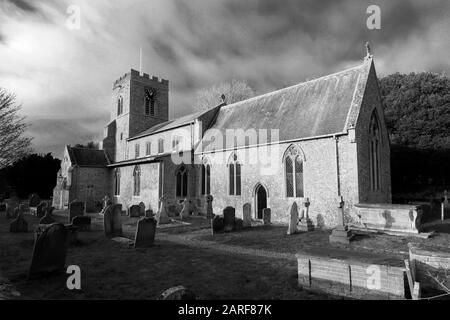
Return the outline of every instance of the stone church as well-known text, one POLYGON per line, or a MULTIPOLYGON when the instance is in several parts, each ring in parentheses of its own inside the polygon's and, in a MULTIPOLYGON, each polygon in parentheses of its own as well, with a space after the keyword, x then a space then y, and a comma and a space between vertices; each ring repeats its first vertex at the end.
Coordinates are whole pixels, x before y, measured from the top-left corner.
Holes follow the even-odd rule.
POLYGON ((390 158, 390 146, 373 58, 369 52, 363 62, 355 67, 236 103, 227 105, 225 97, 207 110, 169 121, 169 81, 131 70, 113 83, 109 123, 105 129, 101 150, 81 149, 66 146, 54 191, 53 206, 64 209, 72 200, 86 201, 89 207, 101 202, 106 194, 115 202, 122 204, 124 210, 135 204, 144 203, 147 209, 157 211, 162 200, 176 214, 181 208, 181 203, 186 199, 202 213, 206 195, 213 195, 213 212, 220 215, 226 206, 236 207, 236 217, 242 217, 243 204, 250 203, 254 220, 262 219, 263 208, 271 208, 273 222, 287 223, 292 202, 296 202, 301 210, 308 203, 308 213, 316 227, 331 228, 337 224, 337 209, 341 196, 345 202, 346 222, 357 223, 361 221, 354 206, 359 203, 391 203, 390 158))

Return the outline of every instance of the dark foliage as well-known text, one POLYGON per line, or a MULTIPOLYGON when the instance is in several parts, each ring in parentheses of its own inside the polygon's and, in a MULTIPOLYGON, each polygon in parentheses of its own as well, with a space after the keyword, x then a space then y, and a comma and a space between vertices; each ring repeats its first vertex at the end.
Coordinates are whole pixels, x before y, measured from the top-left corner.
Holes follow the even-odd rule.
POLYGON ((11 166, 0 170, 0 192, 7 196, 13 191, 20 198, 26 198, 33 193, 37 193, 42 199, 49 199, 52 195, 56 182, 57 172, 59 172, 61 160, 54 158, 50 153, 46 155, 32 154, 23 158, 16 162, 11 166))
POLYGON ((427 200, 434 197, 440 197, 444 189, 449 188, 450 184, 450 78, 444 75, 424 72, 420 73, 402 74, 396 73, 380 79, 380 86, 388 130, 390 135, 391 143, 391 165, 392 187, 394 200, 427 200))

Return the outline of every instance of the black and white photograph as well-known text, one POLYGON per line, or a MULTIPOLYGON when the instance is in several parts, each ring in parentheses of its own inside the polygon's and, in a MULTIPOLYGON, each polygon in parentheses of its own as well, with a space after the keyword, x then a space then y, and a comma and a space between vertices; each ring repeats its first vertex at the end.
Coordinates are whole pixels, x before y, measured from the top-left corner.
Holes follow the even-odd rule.
POLYGON ((18 301, 148 301, 157 308, 170 299, 163 312, 183 319, 230 318, 269 318, 282 315, 276 303, 319 299, 322 303, 369 300, 450 300, 450 1, 446 0, 33 0, 0 0, 0 299, 9 304, 18 301))

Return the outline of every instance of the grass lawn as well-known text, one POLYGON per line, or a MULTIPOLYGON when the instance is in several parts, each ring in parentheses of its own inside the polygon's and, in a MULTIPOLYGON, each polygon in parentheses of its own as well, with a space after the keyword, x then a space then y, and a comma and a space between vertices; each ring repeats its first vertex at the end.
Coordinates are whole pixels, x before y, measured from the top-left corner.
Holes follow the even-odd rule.
MULTIPOLYGON (((100 227, 96 225, 91 232, 79 233, 80 245, 69 248, 66 265, 77 264, 82 270, 82 291, 71 291, 66 288, 67 274, 38 280, 27 281, 26 276, 32 254, 33 242, 33 233, 19 234, 9 234, 9 222, 3 216, 0 220, 0 274, 9 279, 24 298, 33 299, 156 299, 162 291, 172 286, 183 285, 191 289, 202 299, 326 299, 331 297, 306 292, 297 287, 297 270, 296 262, 283 259, 275 259, 236 254, 204 248, 195 248, 157 239, 153 248, 135 250, 121 245, 104 237, 100 227)), ((26 214, 27 219, 33 231, 38 219, 26 214)), ((56 217, 64 223, 66 218, 56 217)))

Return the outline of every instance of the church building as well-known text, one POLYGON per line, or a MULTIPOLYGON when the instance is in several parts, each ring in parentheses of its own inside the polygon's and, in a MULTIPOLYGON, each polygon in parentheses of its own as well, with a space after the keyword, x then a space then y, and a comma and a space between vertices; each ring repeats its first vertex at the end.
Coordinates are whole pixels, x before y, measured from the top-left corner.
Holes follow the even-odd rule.
POLYGON ((56 208, 65 208, 72 200, 86 201, 87 207, 95 207, 106 194, 116 203, 122 204, 124 210, 135 204, 143 203, 156 213, 162 201, 176 215, 181 209, 181 203, 186 199, 203 214, 206 195, 213 195, 213 212, 220 215, 227 205, 236 208, 236 217, 242 217, 244 204, 251 204, 253 220, 261 220, 263 208, 271 208, 273 223, 287 223, 291 206, 296 201, 300 210, 308 206, 308 214, 317 228, 332 228, 338 223, 337 210, 341 196, 345 203, 345 220, 350 223, 361 223, 355 205, 359 203, 391 203, 390 158, 390 146, 373 58, 369 53, 361 64, 346 70, 232 104, 226 104, 226 97, 207 110, 169 121, 169 81, 131 70, 113 83, 109 123, 105 129, 102 150, 66 148, 54 191, 53 204, 56 208))

